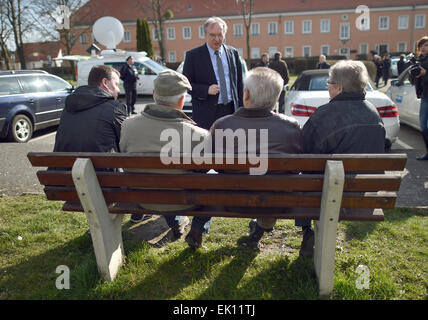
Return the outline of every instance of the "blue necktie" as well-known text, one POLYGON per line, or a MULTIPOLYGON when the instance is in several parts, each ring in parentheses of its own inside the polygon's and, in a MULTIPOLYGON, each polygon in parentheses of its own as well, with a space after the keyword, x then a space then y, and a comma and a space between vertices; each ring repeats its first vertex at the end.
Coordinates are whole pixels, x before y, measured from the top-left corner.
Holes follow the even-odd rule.
POLYGON ((228 104, 228 98, 227 94, 226 81, 223 66, 219 51, 215 51, 215 53, 217 61, 217 69, 220 82, 220 90, 222 101, 223 104, 226 105, 228 104))

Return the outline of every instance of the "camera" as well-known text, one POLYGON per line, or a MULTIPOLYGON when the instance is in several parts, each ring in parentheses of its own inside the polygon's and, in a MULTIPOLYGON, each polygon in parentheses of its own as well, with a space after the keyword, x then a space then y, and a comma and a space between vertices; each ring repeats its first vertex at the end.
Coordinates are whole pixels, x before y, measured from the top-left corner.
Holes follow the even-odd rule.
POLYGON ((421 65, 419 61, 417 61, 415 55, 414 57, 413 53, 411 53, 407 55, 406 58, 410 63, 411 65, 410 72, 412 76, 412 77, 416 77, 420 74, 421 70, 419 67, 421 65))

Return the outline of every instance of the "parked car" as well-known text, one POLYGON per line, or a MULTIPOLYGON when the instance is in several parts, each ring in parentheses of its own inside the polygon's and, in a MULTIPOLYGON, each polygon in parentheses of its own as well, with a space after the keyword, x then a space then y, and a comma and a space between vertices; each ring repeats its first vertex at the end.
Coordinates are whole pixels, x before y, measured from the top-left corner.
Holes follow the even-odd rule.
POLYGON ((35 71, 19 71, 11 72, 9 71, 0 73, 0 138, 7 138, 12 141, 19 142, 26 142, 30 140, 34 131, 44 128, 59 124, 61 114, 64 107, 65 98, 72 92, 73 88, 69 83, 58 77, 45 72, 35 71))
MULTIPOLYGON (((119 71, 124 64, 126 64, 126 58, 129 56, 133 56, 134 60, 134 67, 138 70, 139 79, 137 82, 137 94, 146 95, 152 95, 154 87, 154 80, 160 72, 167 68, 147 57, 146 52, 130 52, 119 50, 115 51, 111 50, 105 50, 101 52, 101 56, 96 56, 86 60, 80 60, 77 65, 77 86, 86 85, 88 84, 88 75, 93 66, 98 65, 107 65, 112 67, 119 71)), ((120 94, 125 94, 122 81, 120 81, 120 94)))
MULTIPOLYGON (((190 118, 192 115, 192 109, 191 96, 188 92, 186 95, 185 102, 183 109, 183 113, 184 111, 190 118)), ((242 79, 245 79, 245 76, 248 71, 248 69, 245 61, 241 56, 240 59, 242 70, 242 79)), ((184 61, 180 63, 181 64, 177 67, 176 71, 182 74, 183 73, 184 61)))
POLYGON ((386 94, 392 101, 396 103, 400 116, 400 121, 420 131, 420 123, 419 118, 420 104, 421 102, 419 98, 417 98, 415 88, 410 82, 409 77, 409 68, 402 72, 402 74, 396 80, 392 80, 391 84, 386 93, 386 94))
MULTIPOLYGON (((317 108, 329 102, 330 99, 327 86, 328 70, 308 70, 301 73, 292 86, 285 98, 285 114, 298 120, 301 127, 305 124, 309 117, 315 112, 317 108)), ((372 103, 377 109, 384 123, 386 131, 386 143, 385 147, 389 148, 396 139, 400 128, 398 110, 395 104, 385 94, 373 89, 369 82, 366 87, 366 99, 372 103)))

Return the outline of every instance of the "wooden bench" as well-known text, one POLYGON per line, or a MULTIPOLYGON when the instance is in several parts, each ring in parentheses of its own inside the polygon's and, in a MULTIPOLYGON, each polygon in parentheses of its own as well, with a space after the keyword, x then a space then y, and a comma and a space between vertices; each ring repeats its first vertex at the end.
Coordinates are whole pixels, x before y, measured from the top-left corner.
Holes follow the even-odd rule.
POLYGON ((383 209, 394 208, 396 197, 401 181, 400 172, 382 173, 386 171, 403 171, 408 156, 401 154, 279 155, 268 158, 269 175, 248 175, 248 169, 256 166, 248 162, 242 165, 235 159, 234 164, 226 164, 226 160, 212 158, 212 164, 185 157, 176 160, 178 164, 164 165, 158 155, 138 154, 82 153, 29 153, 28 157, 32 165, 38 167, 60 167, 64 170, 43 170, 36 173, 48 199, 65 201, 63 211, 84 211, 88 219, 97 263, 100 274, 106 281, 113 281, 122 263, 124 254, 121 231, 123 213, 147 214, 138 204, 142 203, 169 204, 190 204, 210 206, 225 206, 289 208, 288 213, 273 212, 269 214, 220 211, 192 211, 185 214, 191 216, 233 217, 248 218, 269 217, 283 219, 315 219, 315 244, 314 261, 320 296, 328 296, 333 288, 337 225, 339 220, 360 221, 384 221, 383 209), (176 175, 120 172, 121 170, 107 172, 98 170, 107 168, 174 169, 226 171, 234 173, 210 174, 192 172, 176 175))

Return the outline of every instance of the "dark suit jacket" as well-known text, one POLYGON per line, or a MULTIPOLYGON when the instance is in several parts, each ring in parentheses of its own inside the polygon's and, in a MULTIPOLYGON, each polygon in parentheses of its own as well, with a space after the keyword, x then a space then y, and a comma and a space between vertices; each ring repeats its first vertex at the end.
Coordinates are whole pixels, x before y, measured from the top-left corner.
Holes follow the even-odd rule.
POLYGON ((127 63, 123 65, 120 70, 120 79, 123 81, 124 87, 130 88, 131 87, 135 87, 136 85, 137 77, 135 68, 127 63))
MULTIPOLYGON (((183 73, 188 79, 191 84, 192 88, 191 94, 192 98, 192 117, 198 126, 208 129, 216 119, 215 114, 215 106, 218 102, 219 95, 208 95, 208 87, 213 84, 217 84, 217 82, 214 70, 206 43, 201 46, 193 49, 187 52, 183 69, 183 73)), ((243 94, 242 68, 238 52, 235 48, 223 44, 226 53, 229 66, 230 83, 233 102, 236 110, 244 104, 242 98, 243 94)))

